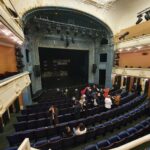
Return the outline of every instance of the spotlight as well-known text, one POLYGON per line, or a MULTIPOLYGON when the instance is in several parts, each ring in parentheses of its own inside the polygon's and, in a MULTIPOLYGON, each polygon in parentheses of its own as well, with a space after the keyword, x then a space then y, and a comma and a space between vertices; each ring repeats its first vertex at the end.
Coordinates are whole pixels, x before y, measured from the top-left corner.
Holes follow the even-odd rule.
POLYGON ((91 38, 93 34, 91 30, 89 31, 89 35, 91 38))
POLYGON ((48 26, 47 31, 49 33, 51 33, 51 26, 48 26))
POLYGON ((64 36, 65 35, 61 34, 60 39, 62 41, 64 41, 64 36))
POLYGON ((59 34, 61 30, 61 27, 59 26, 56 27, 57 34, 59 34))
POLYGON ((69 34, 70 33, 70 29, 69 26, 66 30, 66 34, 69 34))
POLYGON ((99 33, 97 31, 95 35, 97 37, 99 37, 99 33))
POLYGON ((137 22, 135 23, 138 24, 143 20, 142 18, 142 14, 141 14, 137 16, 138 18, 137 22))
POLYGON ((75 37, 78 33, 78 30, 79 29, 75 28, 74 33, 75 37))
POLYGON ((147 21, 150 20, 150 11, 146 12, 145 18, 147 21))
POLYGON ((83 37, 84 36, 86 32, 83 28, 82 33, 83 37))
POLYGON ((66 37, 66 41, 65 46, 68 47, 69 45, 69 40, 67 35, 66 37))
POLYGON ((71 39, 73 44, 75 43, 73 36, 71 39))

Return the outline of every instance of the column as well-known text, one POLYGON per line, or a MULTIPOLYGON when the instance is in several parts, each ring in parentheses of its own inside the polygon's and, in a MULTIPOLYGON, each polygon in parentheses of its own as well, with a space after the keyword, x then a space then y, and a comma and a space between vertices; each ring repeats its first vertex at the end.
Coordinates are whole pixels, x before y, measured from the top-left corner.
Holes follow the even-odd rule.
POLYGON ((133 90, 132 89, 133 84, 134 80, 134 77, 130 77, 130 80, 129 91, 133 90))
POLYGON ((23 98, 21 93, 18 98, 19 102, 20 109, 22 110, 23 108, 23 98))
POLYGON ((121 90, 124 86, 123 87, 124 78, 125 77, 121 76, 121 88, 120 86, 121 90))
POLYGON ((149 81, 148 80, 149 83, 148 92, 148 96, 150 99, 150 78, 149 81))

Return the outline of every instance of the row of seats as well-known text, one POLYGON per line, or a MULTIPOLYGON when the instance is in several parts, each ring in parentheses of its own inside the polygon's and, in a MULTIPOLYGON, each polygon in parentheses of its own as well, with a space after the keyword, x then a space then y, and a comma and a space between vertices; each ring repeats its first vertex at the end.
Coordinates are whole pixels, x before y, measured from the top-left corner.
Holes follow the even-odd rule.
MULTIPOLYGON (((121 125, 125 125, 130 122, 134 119, 141 117, 139 116, 145 114, 145 110, 147 109, 147 102, 137 108, 131 111, 126 114, 122 115, 119 117, 113 119, 95 127, 96 128, 91 128, 87 133, 79 136, 74 136, 67 138, 62 138, 59 136, 54 137, 47 140, 48 139, 38 141, 34 144, 33 145, 34 147, 42 150, 46 150, 50 148, 51 148, 54 150, 61 150, 62 148, 66 149, 66 147, 70 147, 75 144, 81 144, 91 139, 95 139, 95 137, 96 137, 113 130, 117 128, 123 126, 121 125)), ((13 140, 8 142, 10 142, 10 145, 13 145, 16 139, 17 138, 13 138, 13 140)), ((149 125, 149 122, 145 122, 144 120, 144 124, 142 121, 143 126, 149 125)), ((134 133, 133 128, 131 131, 129 128, 128 132, 134 133)), ((28 137, 30 138, 29 134, 28 137)), ((134 131, 139 131, 137 130, 136 130, 134 131)), ((146 130, 148 129, 147 127, 146 130)), ((21 136, 20 139, 21 141, 21 136)), ((150 122, 150 119, 149 120, 150 122)))
MULTIPOLYGON (((60 106, 66 103, 68 104, 70 101, 71 100, 66 100, 66 98, 62 98, 60 95, 59 99, 54 101, 54 102, 48 99, 47 100, 46 102, 38 104, 28 105, 27 104, 26 108, 33 108, 31 109, 35 108, 40 109, 38 108, 45 107, 50 107, 52 104, 57 106, 58 107, 62 107, 60 106)), ((120 89, 119 90, 112 92, 111 95, 113 95, 117 93, 119 93, 123 90, 120 89)), ((126 91, 124 94, 127 93, 126 91)))
POLYGON ((100 141, 95 144, 90 145, 84 148, 84 150, 107 150, 113 148, 118 147, 122 145, 132 141, 145 135, 149 133, 150 131, 150 117, 149 117, 145 120, 144 120, 141 122, 135 125, 135 126, 128 129, 124 131, 123 131, 116 135, 111 137, 106 140, 104 140, 100 141))
MULTIPOLYGON (((48 110, 52 104, 47 104, 47 105, 30 108, 27 108, 23 110, 21 110, 21 113, 24 114, 30 114, 38 112, 41 112, 48 111, 48 110)), ((54 105, 57 106, 58 109, 68 108, 70 106, 69 102, 65 102, 64 104, 59 104, 59 103, 58 101, 58 105, 54 105)))
MULTIPOLYGON (((10 136, 8 136, 8 139, 11 146, 15 144, 19 144, 25 137, 29 137, 31 141, 34 141, 44 137, 48 139, 49 138, 59 134, 60 135, 63 131, 65 126, 69 125, 71 128, 76 126, 81 122, 85 124, 87 126, 95 124, 97 122, 101 122, 102 120, 106 120, 115 116, 119 115, 118 111, 122 111, 123 114, 126 110, 131 109, 135 106, 141 102, 145 99, 145 96, 140 96, 129 102, 129 103, 127 106, 126 104, 117 108, 114 109, 114 111, 110 110, 101 114, 94 116, 89 117, 84 119, 80 119, 78 120, 65 123, 57 125, 56 127, 52 126, 44 128, 40 128, 36 130, 29 130, 22 132, 17 132, 14 134, 10 136), (123 110, 125 111, 123 113, 122 109, 123 110), (115 115, 112 115, 113 114, 115 115)), ((97 126, 95 127, 96 131, 95 133, 94 131, 94 136, 95 134, 98 136, 99 131, 105 129, 109 126, 108 125, 112 127, 114 126, 114 123, 116 123, 119 121, 123 122, 124 117, 121 117, 116 120, 115 119, 111 121, 105 123, 97 126), (103 129, 102 128, 103 126, 103 129)), ((125 118, 130 118, 130 115, 126 115, 125 118)), ((136 111, 135 114, 139 112, 137 111, 136 111)), ((133 114, 134 116, 134 113, 133 114)))
MULTIPOLYGON (((45 118, 49 117, 49 115, 48 111, 44 111, 46 110, 44 107, 43 111, 45 112, 36 113, 39 111, 32 113, 30 113, 34 111, 31 109, 27 109, 23 111, 23 114, 25 115, 17 116, 17 120, 20 122, 23 121, 27 121, 37 119, 45 118)), ((60 109, 59 110, 59 115, 66 114, 68 114, 74 112, 74 107, 68 107, 70 108, 60 109)), ((127 101, 125 100, 129 98, 127 96, 126 98, 124 97, 128 95, 128 92, 123 92, 121 95, 121 99, 122 97, 120 105, 124 103, 125 102, 127 101)), ((130 96, 129 94, 129 97, 133 97, 133 99, 136 95, 134 94, 130 96)), ((104 106, 100 106, 100 108, 102 107, 104 106)), ((96 109, 95 107, 94 109, 96 109)))
MULTIPOLYGON (((43 118, 41 119, 33 120, 20 122, 15 124, 14 125, 16 131, 21 131, 29 129, 33 129, 37 128, 51 125, 50 123, 50 119, 46 118, 45 119, 43 118)), ((61 123, 65 122, 69 122, 75 120, 76 116, 74 114, 70 113, 71 114, 67 114, 58 116, 59 122, 61 123)), ((105 110, 103 106, 98 107, 96 109, 96 107, 92 109, 90 109, 87 111, 87 115, 85 116, 92 116, 96 114, 98 114, 102 112, 104 112, 104 110, 105 110)), ((126 103, 127 102, 131 99, 135 97, 135 94, 132 94, 124 98, 122 98, 122 104, 126 103)), ((82 112, 81 114, 81 118, 83 116, 84 118, 84 113, 86 112, 82 112)), ((111 110, 113 110, 112 108, 111 110)))
MULTIPOLYGON (((33 108, 46 107, 48 106, 49 107, 52 105, 57 105, 55 106, 59 107, 59 105, 68 104, 67 99, 66 101, 66 97, 65 99, 60 99, 53 102, 50 100, 48 100, 48 101, 44 103, 40 103, 39 105, 39 103, 37 104, 27 105, 26 108, 28 109, 29 108, 33 108)), ((68 99, 68 101, 69 101, 69 100, 68 99)))
MULTIPOLYGON (((45 103, 35 104, 31 105, 27 105, 26 108, 28 109, 32 109, 30 108, 34 109, 38 109, 37 110, 41 109, 41 106, 43 110, 45 106, 46 111, 52 104, 57 106, 58 108, 62 108, 64 104, 68 105, 66 104, 70 105, 70 102, 71 100, 64 98, 63 99, 61 98, 54 101, 51 101, 50 97, 45 103)), ((111 95, 113 95, 117 93, 122 93, 120 92, 123 90, 120 89, 118 90, 117 90, 111 93, 111 95)), ((124 92, 124 93, 121 94, 124 94, 128 92, 124 92)), ((67 107, 66 105, 65 109, 67 107)))
POLYGON ((55 101, 60 98, 60 95, 63 99, 64 95, 62 95, 59 94, 58 96, 58 93, 63 93, 61 91, 65 91, 65 89, 68 89, 68 94, 73 96, 76 88, 77 90, 78 88, 78 92, 79 91, 85 87, 85 85, 77 85, 79 86, 74 86, 61 89, 60 90, 60 92, 57 91, 57 89, 51 89, 44 91, 42 95, 38 101, 40 103, 46 102, 48 98, 49 100, 49 98, 53 101, 55 101))

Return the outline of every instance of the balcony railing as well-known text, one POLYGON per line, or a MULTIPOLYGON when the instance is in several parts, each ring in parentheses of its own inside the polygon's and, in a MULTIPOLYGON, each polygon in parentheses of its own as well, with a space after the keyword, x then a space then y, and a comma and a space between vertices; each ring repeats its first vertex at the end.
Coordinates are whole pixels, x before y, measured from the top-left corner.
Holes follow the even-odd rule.
POLYGON ((130 76, 144 78, 150 78, 150 69, 146 68, 124 68, 116 67, 118 68, 113 68, 112 73, 117 75, 130 76))
POLYGON ((22 92, 26 86, 27 87, 30 84, 31 80, 30 82, 29 73, 27 72, 23 72, 25 73, 21 73, 5 79, 0 81, 0 117, 2 117, 2 116, 9 107, 22 92))

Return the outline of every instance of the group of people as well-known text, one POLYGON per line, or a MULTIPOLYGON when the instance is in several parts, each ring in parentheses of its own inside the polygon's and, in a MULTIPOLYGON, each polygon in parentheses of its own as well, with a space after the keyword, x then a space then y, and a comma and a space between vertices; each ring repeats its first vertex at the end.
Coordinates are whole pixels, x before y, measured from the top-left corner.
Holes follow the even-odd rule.
POLYGON ((74 95, 72 98, 72 104, 75 109, 74 108, 74 112, 77 116, 77 120, 79 118, 80 112, 86 112, 87 109, 90 108, 96 107, 100 105, 104 105, 105 109, 111 109, 111 108, 113 104, 118 105, 120 104, 120 96, 119 94, 114 96, 110 96, 109 93, 109 88, 101 89, 103 88, 98 89, 96 85, 91 86, 93 87, 88 86, 86 87, 82 90, 81 91, 81 95, 79 99, 77 99, 74 95))
POLYGON ((81 135, 86 133, 87 131, 87 129, 83 123, 80 123, 76 128, 75 126, 72 130, 70 126, 66 126, 62 134, 63 137, 69 137, 75 135, 81 135))
MULTIPOLYGON (((84 89, 80 91, 80 97, 73 96, 71 101, 72 105, 74 108, 74 112, 75 119, 80 119, 81 115, 80 117, 81 112, 84 112, 81 114, 85 114, 85 118, 86 116, 87 109, 95 107, 98 107, 99 105, 103 105, 107 111, 108 110, 111 109, 113 104, 117 105, 117 107, 120 103, 120 95, 110 96, 109 93, 109 88, 102 89, 101 87, 100 89, 95 85, 91 86, 88 86, 84 88, 84 89)), ((50 116, 51 122, 54 126, 59 123, 58 116, 58 108, 56 106, 52 105, 49 109, 50 116)), ((77 90, 74 91, 77 92, 77 90)))

